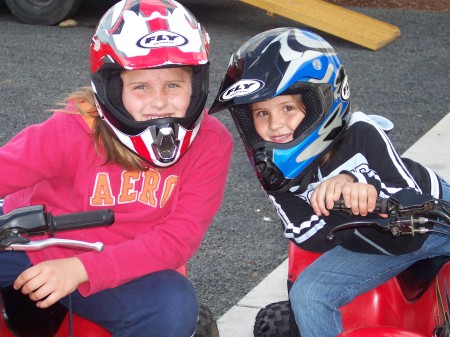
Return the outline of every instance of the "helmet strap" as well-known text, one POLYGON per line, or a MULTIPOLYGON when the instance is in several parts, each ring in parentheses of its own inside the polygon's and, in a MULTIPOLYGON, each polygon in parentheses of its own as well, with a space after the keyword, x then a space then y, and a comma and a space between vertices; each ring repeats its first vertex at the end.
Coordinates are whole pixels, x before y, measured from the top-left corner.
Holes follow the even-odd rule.
POLYGON ((309 170, 304 174, 302 179, 301 180, 300 186, 298 191, 300 194, 306 191, 306 190, 308 186, 311 181, 312 175, 313 169, 309 170))

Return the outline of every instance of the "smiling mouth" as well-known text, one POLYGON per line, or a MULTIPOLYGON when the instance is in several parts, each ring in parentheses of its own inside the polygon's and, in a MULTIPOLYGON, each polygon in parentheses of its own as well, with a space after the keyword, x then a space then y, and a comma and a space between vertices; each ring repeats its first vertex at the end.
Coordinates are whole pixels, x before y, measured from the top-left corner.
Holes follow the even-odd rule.
POLYGON ((144 115, 143 118, 145 121, 151 120, 164 118, 168 118, 173 117, 173 114, 168 114, 164 115, 159 115, 155 116, 149 115, 144 115))
POLYGON ((275 136, 271 137, 273 142, 280 143, 285 143, 291 140, 291 134, 285 134, 287 135, 283 135, 275 136))

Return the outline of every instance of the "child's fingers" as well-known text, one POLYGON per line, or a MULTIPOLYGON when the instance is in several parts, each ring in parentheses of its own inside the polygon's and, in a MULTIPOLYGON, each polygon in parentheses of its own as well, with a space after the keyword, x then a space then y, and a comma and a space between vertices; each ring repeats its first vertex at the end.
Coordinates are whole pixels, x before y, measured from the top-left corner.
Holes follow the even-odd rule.
POLYGON ((329 213, 326 207, 325 202, 325 192, 326 188, 323 188, 320 184, 314 191, 311 197, 310 202, 315 214, 319 216, 324 215, 329 215, 329 213))
POLYGON ((32 291, 38 287, 40 286, 38 285, 34 285, 36 278, 40 273, 40 270, 35 266, 32 267, 27 269, 18 276, 13 285, 14 289, 17 290, 22 289, 23 294, 26 294, 32 291))

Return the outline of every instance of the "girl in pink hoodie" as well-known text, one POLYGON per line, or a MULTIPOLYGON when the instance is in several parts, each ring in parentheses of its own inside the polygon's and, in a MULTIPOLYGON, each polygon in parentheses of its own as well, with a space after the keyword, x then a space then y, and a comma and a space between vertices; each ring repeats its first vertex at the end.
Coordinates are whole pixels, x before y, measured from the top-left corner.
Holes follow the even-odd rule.
POLYGON ((233 143, 231 135, 219 121, 205 113, 205 104, 208 91, 209 38, 201 24, 180 3, 151 0, 123 0, 116 4, 103 16, 91 41, 90 56, 92 87, 81 89, 69 95, 66 106, 41 124, 26 128, 0 149, 0 196, 5 197, 4 212, 28 205, 44 204, 54 215, 108 208, 115 212, 115 223, 109 227, 101 227, 57 233, 57 237, 102 242, 106 245, 102 252, 88 252, 65 248, 53 248, 32 252, 0 252, 0 287, 12 287, 29 296, 42 309, 58 301, 67 304, 70 295, 73 311, 100 324, 116 336, 190 336, 194 333, 198 312, 197 300, 192 284, 175 270, 185 264, 196 251, 222 201, 233 143))

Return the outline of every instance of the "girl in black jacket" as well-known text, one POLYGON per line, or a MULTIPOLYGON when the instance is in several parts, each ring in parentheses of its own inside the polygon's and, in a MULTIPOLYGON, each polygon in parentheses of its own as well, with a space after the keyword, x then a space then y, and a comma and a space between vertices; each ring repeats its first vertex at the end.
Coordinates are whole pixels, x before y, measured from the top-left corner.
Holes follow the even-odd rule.
POLYGON ((302 337, 316 336, 325 337, 338 335, 342 330, 342 322, 338 308, 346 304, 358 295, 378 286, 419 260, 440 255, 450 255, 450 236, 435 235, 393 238, 374 229, 341 231, 332 245, 324 239, 330 230, 351 218, 380 216, 372 213, 377 197, 387 197, 403 189, 410 189, 450 201, 450 186, 432 171, 411 160, 400 157, 393 147, 384 130, 371 118, 362 112, 350 113, 350 92, 347 78, 342 62, 330 44, 314 33, 298 28, 278 28, 261 33, 247 41, 232 57, 215 101, 209 112, 213 113, 226 108, 231 112, 257 176, 275 207, 284 225, 284 235, 303 249, 324 253, 298 277, 289 294, 291 303, 302 337), (354 214, 329 211, 341 195, 354 214))

